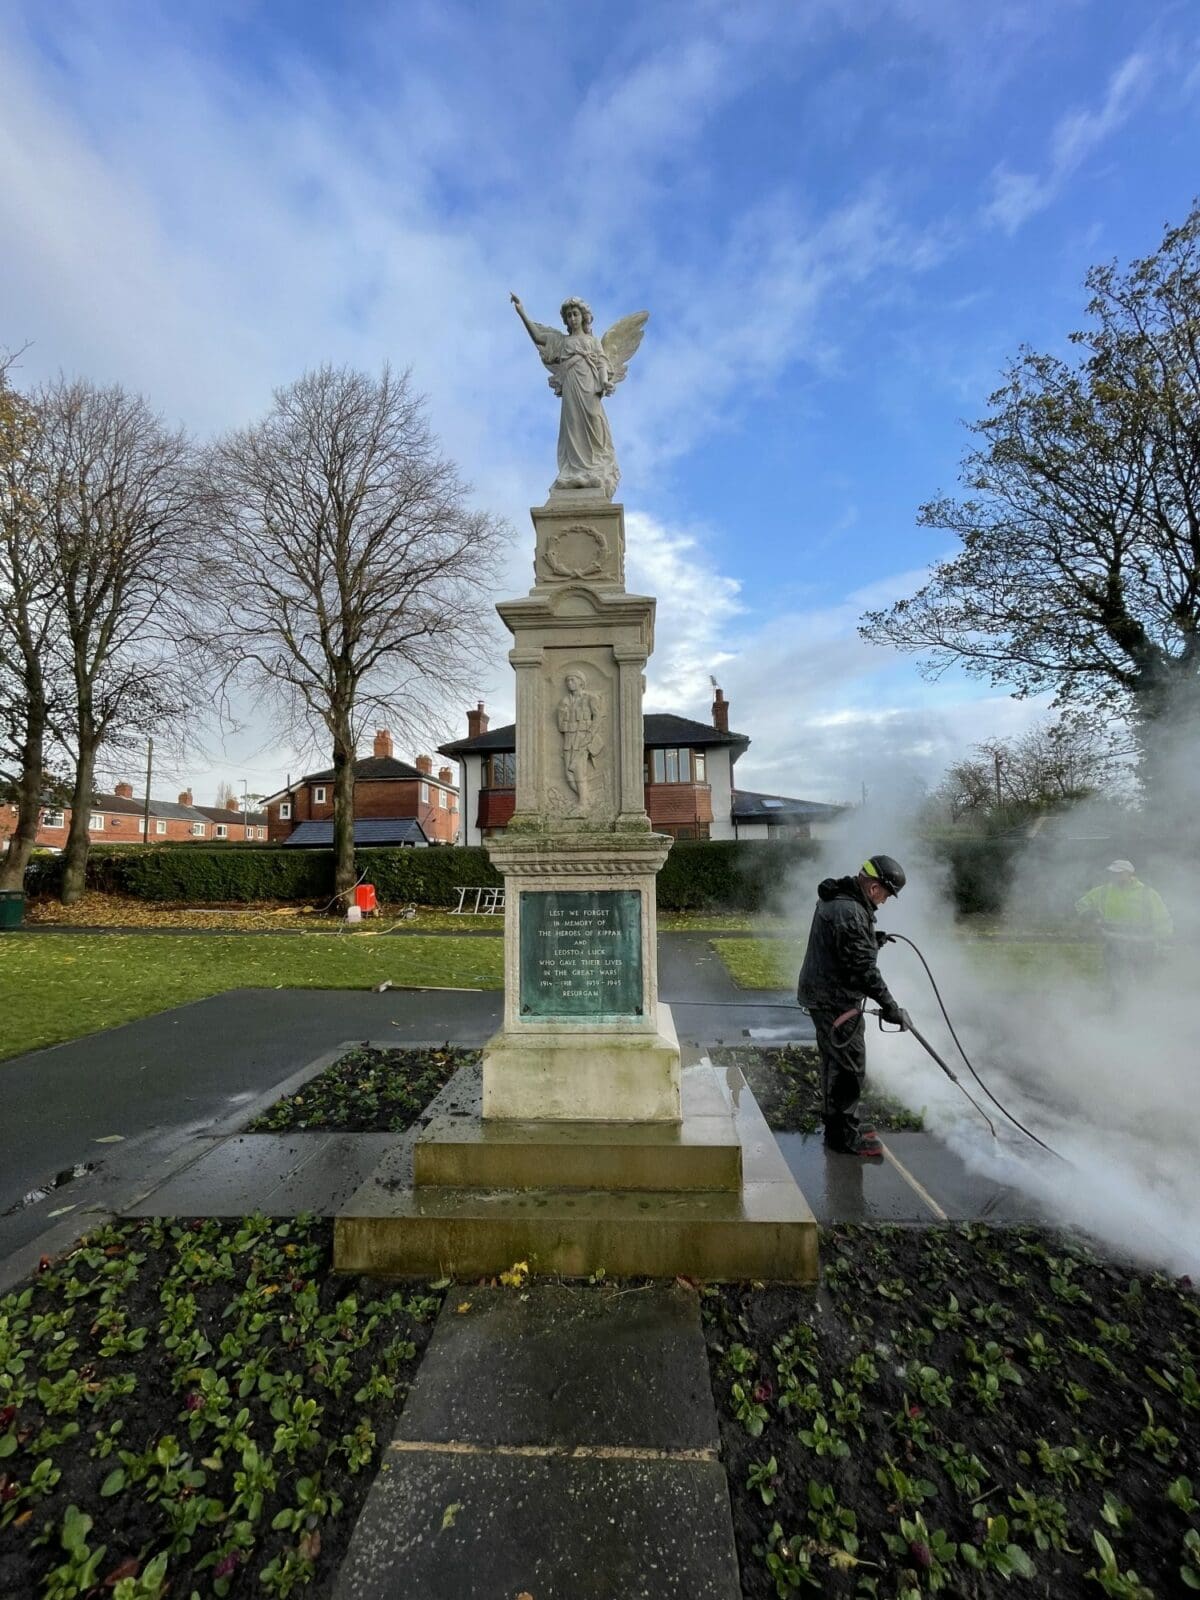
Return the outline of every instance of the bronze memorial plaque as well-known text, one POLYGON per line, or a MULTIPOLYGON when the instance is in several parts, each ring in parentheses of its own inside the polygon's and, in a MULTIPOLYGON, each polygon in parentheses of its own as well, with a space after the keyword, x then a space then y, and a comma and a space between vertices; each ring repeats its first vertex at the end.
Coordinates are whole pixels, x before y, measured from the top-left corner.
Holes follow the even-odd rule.
POLYGON ((522 891, 520 898, 520 1016, 527 1019, 568 1018, 591 1020, 641 1016, 643 998, 641 896, 638 890, 522 891))

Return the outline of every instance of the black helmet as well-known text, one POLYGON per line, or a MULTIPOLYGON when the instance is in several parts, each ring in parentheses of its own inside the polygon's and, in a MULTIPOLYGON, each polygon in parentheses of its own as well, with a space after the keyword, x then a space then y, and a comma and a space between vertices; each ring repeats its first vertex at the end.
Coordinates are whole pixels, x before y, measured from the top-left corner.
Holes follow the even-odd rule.
POLYGON ((898 895, 906 882, 906 874, 898 862, 888 855, 877 854, 864 861, 860 870, 863 875, 879 880, 892 895, 898 895))

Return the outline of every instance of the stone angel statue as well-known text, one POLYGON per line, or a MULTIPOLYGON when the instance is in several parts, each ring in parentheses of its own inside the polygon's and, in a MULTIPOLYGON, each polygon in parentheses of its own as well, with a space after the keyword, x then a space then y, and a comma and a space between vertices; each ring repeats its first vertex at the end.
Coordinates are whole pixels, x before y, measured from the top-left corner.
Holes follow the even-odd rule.
POLYGON ((639 348, 649 313, 642 311, 620 318, 600 339, 594 335, 592 310, 580 298, 567 299, 560 309, 566 332, 531 321, 515 293, 509 297, 550 373, 549 386, 562 400, 558 444, 558 475, 550 491, 598 489, 611 500, 620 478, 611 433, 602 402, 626 376, 628 362, 639 348))

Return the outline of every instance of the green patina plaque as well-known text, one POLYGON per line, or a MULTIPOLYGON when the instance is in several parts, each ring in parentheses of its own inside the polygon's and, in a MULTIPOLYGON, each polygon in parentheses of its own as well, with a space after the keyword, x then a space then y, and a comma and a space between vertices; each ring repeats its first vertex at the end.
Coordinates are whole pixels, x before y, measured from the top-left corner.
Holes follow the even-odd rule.
POLYGON ((634 890, 520 892, 520 1016, 529 1019, 556 1017, 591 1019, 642 1015, 643 983, 640 891, 634 890))

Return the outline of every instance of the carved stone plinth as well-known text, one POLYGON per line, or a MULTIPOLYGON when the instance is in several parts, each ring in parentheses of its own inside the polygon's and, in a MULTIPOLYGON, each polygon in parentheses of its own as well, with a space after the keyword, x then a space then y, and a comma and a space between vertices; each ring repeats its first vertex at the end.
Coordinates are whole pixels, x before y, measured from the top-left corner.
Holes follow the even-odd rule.
POLYGON ((483 1114, 485 1118, 679 1122, 679 1047, 668 1010, 659 1006, 657 990, 655 880, 670 841, 654 834, 528 832, 493 841, 489 853, 506 880, 504 1027, 486 1047, 483 1060, 483 1114))

